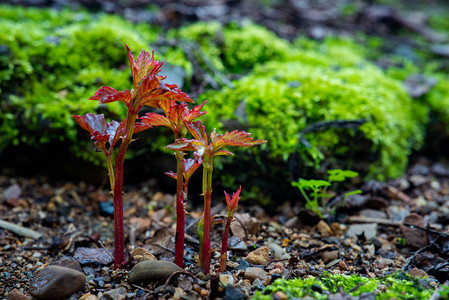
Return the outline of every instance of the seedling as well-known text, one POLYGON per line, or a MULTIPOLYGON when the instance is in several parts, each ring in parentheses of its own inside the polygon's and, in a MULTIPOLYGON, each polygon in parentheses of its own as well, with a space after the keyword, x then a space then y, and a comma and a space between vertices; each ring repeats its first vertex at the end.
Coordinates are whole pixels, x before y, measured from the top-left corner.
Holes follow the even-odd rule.
POLYGON ((227 252, 228 237, 231 223, 232 222, 234 217, 233 214, 237 207, 238 203, 240 199, 241 185, 239 188, 231 197, 225 192, 224 191, 228 209, 228 214, 225 227, 225 231, 223 237, 222 245, 221 249, 221 253, 220 272, 224 272, 226 270, 227 252))
MULTIPOLYGON (((177 163, 177 169, 176 173, 171 172, 167 174, 177 180, 176 207, 176 213, 177 217, 176 221, 175 252, 175 262, 179 267, 183 268, 184 248, 184 232, 185 218, 184 199, 187 199, 188 181, 200 164, 191 159, 187 160, 183 159, 184 152, 180 150, 176 150, 175 155, 177 163)), ((166 116, 155 113, 147 113, 141 119, 143 123, 152 126, 165 126, 171 128, 174 134, 174 140, 185 137, 187 133, 186 124, 190 123, 195 119, 206 113, 200 111, 206 102, 189 110, 186 103, 178 103, 172 100, 163 100, 158 103, 166 116)))
POLYGON ((166 84, 162 81, 166 78, 157 74, 161 71, 162 63, 154 59, 154 54, 142 50, 136 61, 128 46, 126 45, 133 81, 132 90, 118 91, 111 87, 102 86, 89 100, 98 100, 102 104, 119 101, 125 104, 127 108, 127 116, 123 121, 106 123, 103 115, 87 114, 83 116, 73 116, 80 126, 91 133, 91 138, 96 146, 106 155, 111 188, 114 200, 114 237, 115 241, 114 252, 114 269, 118 268, 124 261, 124 236, 123 213, 123 173, 124 161, 128 147, 133 140, 133 134, 148 129, 151 125, 136 122, 139 112, 143 106, 158 108, 162 101, 169 101, 194 102, 175 85, 166 84), (119 140, 120 145, 113 164, 113 150, 119 140))
MULTIPOLYGON (((328 204, 329 199, 335 195, 328 192, 328 188, 332 185, 331 182, 341 182, 348 178, 352 178, 358 176, 358 173, 350 170, 344 170, 337 169, 328 171, 328 180, 316 180, 314 179, 308 180, 300 178, 297 182, 292 182, 292 186, 298 187, 306 202, 306 208, 316 213, 321 218, 327 218, 331 214, 335 214, 337 206, 329 207, 328 204)), ((354 190, 344 194, 341 206, 344 206, 346 198, 350 195, 359 194, 361 190, 354 190)))
POLYGON ((210 134, 210 139, 206 133, 205 126, 199 120, 184 125, 195 139, 179 139, 174 143, 167 146, 166 148, 177 151, 194 151, 194 155, 198 160, 202 160, 203 170, 203 176, 202 185, 204 200, 204 204, 202 242, 199 258, 199 263, 207 275, 210 271, 211 249, 210 237, 211 223, 211 205, 212 187, 213 157, 220 155, 234 155, 234 154, 221 148, 228 146, 237 146, 248 147, 265 143, 265 140, 253 140, 249 133, 237 130, 223 134, 217 134, 215 128, 210 134))

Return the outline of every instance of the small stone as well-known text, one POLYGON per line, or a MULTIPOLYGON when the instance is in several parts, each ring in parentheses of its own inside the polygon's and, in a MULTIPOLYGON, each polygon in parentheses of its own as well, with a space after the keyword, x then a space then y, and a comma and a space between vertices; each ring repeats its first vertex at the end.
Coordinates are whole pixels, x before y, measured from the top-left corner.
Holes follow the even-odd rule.
POLYGON ((76 260, 70 259, 64 259, 50 263, 50 265, 58 266, 68 268, 79 271, 79 272, 83 272, 83 271, 80 265, 76 260))
POLYGON ((317 225, 317 229, 319 233, 320 233, 322 237, 327 237, 333 235, 333 233, 331 229, 327 223, 325 221, 321 220, 320 220, 317 225))
POLYGON ((75 249, 74 258, 82 265, 91 264, 104 265, 108 265, 113 262, 113 259, 110 255, 105 249, 101 248, 95 248, 79 247, 75 249))
POLYGON ((246 261, 251 264, 256 265, 263 265, 265 266, 271 261, 269 255, 269 248, 265 246, 257 249, 249 253, 245 258, 246 261))
POLYGON ((377 234, 377 224, 375 223, 368 223, 364 224, 351 224, 347 231, 347 235, 351 237, 355 237, 359 236, 363 234, 364 235, 366 240, 369 240, 375 238, 377 234))
POLYGON ((32 282, 29 292, 33 297, 40 299, 53 299, 66 298, 79 291, 83 288, 86 278, 84 274, 78 271, 72 269, 59 266, 48 266, 38 271, 38 272, 32 282))
POLYGON ((134 284, 145 283, 155 280, 165 279, 166 278, 173 273, 177 271, 183 270, 175 264, 171 262, 167 261, 159 261, 147 260, 139 263, 134 266, 129 273, 129 278, 130 282, 134 284))
POLYGON ((428 277, 428 274, 424 271, 415 267, 408 272, 408 273, 411 277, 416 278, 428 277))
POLYGON ((287 260, 291 258, 291 255, 286 252, 285 249, 278 245, 274 243, 269 243, 268 246, 273 255, 273 259, 276 260, 287 260))
POLYGON ((246 244, 239 238, 236 236, 230 236, 228 240, 228 249, 234 251, 245 251, 248 249, 246 244))
POLYGON ((325 264, 326 264, 331 261, 335 260, 339 258, 339 255, 338 250, 334 250, 336 251, 326 251, 322 253, 321 258, 325 264))
POLYGON ((412 213, 405 217, 403 222, 399 226, 402 232, 407 244, 408 245, 419 248, 425 247, 429 242, 429 240, 426 232, 406 225, 403 223, 407 223, 415 226, 424 227, 425 223, 423 217, 415 213, 412 213))
POLYGON ((234 277, 232 275, 228 274, 221 274, 219 277, 219 282, 220 286, 224 288, 229 284, 233 285, 234 283, 234 277))
POLYGON ((119 288, 113 289, 109 291, 103 293, 99 298, 99 300, 125 300, 127 292, 125 288, 121 287, 119 288))
POLYGON ((251 283, 255 281, 254 280, 258 279, 262 281, 264 281, 268 278, 268 274, 262 269, 257 267, 250 267, 246 269, 244 275, 244 279, 246 279, 250 281, 251 283))
POLYGON ((138 247, 131 251, 131 255, 139 262, 141 262, 147 260, 157 260, 157 258, 147 250, 143 248, 139 247, 138 247))
POLYGON ((283 292, 282 291, 278 291, 274 294, 273 299, 283 300, 287 300, 288 299, 287 295, 283 292))
POLYGON ((14 184, 10 186, 3 191, 3 197, 5 201, 8 201, 14 199, 18 199, 20 196, 22 192, 22 191, 21 187, 18 184, 14 184))
POLYGON ((96 300, 98 299, 96 295, 92 295, 91 293, 87 293, 83 295, 78 299, 81 300, 96 300))
POLYGON ((31 300, 31 297, 28 296, 23 294, 18 290, 16 289, 14 289, 8 293, 6 300, 31 300))
POLYGON ((239 300, 248 299, 248 295, 240 288, 237 286, 231 285, 227 285, 224 292, 224 300, 239 300))

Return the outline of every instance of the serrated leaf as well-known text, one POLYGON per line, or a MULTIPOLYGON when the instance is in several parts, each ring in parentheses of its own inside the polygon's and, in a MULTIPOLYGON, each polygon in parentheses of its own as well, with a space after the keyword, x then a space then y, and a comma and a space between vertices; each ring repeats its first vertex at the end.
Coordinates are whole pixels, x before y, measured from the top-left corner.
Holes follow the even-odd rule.
POLYGON ((161 126, 172 127, 170 122, 168 118, 165 116, 155 113, 147 113, 139 119, 145 124, 153 126, 161 126))
POLYGON ((129 90, 122 91, 118 91, 111 87, 103 86, 98 89, 94 95, 94 96, 90 97, 89 100, 98 100, 102 104, 109 103, 117 101, 123 102, 129 108, 130 108, 131 96, 131 94, 129 90))
POLYGON ((215 128, 211 135, 211 142, 214 146, 214 149, 217 150, 225 146, 235 146, 248 147, 262 144, 268 142, 264 140, 254 140, 250 135, 252 134, 242 131, 235 130, 231 132, 227 132, 223 135, 216 134, 215 128))
POLYGON ((329 181, 333 181, 340 182, 344 181, 347 178, 352 178, 358 176, 358 173, 354 171, 348 170, 344 170, 336 169, 334 170, 329 170, 328 173, 329 177, 329 181))
POLYGON ((237 191, 233 193, 232 197, 230 196, 225 192, 224 192, 227 204, 228 210, 231 214, 234 212, 237 207, 238 203, 240 199, 241 186, 240 186, 237 191))
POLYGON ((154 74, 152 75, 159 73, 161 67, 163 63, 158 61, 154 60, 154 50, 151 54, 143 50, 140 52, 136 61, 129 47, 125 44, 130 64, 131 71, 133 80, 133 85, 135 89, 141 81, 147 76, 150 70, 154 74))

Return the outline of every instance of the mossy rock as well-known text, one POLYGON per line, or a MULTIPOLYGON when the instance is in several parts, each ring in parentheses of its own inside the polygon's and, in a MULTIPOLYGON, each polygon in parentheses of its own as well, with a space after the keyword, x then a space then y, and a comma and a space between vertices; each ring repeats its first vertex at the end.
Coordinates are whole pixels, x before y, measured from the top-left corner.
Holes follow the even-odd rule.
MULTIPOLYGON (((371 55, 365 48, 347 39, 333 38, 317 41, 301 37, 291 43, 278 37, 268 30, 251 23, 221 25, 217 22, 205 23, 199 22, 170 32, 163 36, 175 42, 157 47, 156 58, 181 67, 185 70, 185 92, 190 86, 190 79, 196 71, 184 48, 172 46, 179 42, 188 45, 204 70, 222 86, 217 90, 205 85, 206 91, 197 102, 208 99, 204 121, 210 130, 216 127, 220 131, 242 129, 253 133, 254 137, 269 140, 265 146, 238 151, 236 157, 218 161, 216 178, 226 186, 244 184, 254 197, 282 194, 289 185, 292 157, 301 162, 294 171, 317 178, 314 170, 334 168, 354 169, 364 176, 385 179, 402 175, 411 151, 422 146, 429 112, 449 126, 447 75, 429 69, 429 74, 437 74, 439 82, 429 93, 419 99, 411 99, 401 83, 408 75, 419 70, 409 65, 393 70, 384 71, 366 60, 371 55), (309 126, 318 122, 366 120, 363 125, 351 128, 330 126, 326 129, 300 134, 309 126), (230 85, 222 80, 226 77, 235 79, 230 85), (230 167, 228 162, 245 168, 230 167)), ((104 113, 108 120, 123 118, 125 107, 119 103, 103 105, 87 100, 102 85, 111 86, 119 90, 130 89, 131 83, 124 43, 128 44, 135 54, 142 49, 149 51, 161 35, 159 29, 143 24, 133 24, 118 17, 110 15, 5 6, 0 6, 0 117, 3 121, 0 126, 0 150, 28 145, 39 146, 65 142, 72 153, 88 161, 100 163, 105 160, 95 153, 88 136, 77 127, 70 115, 91 112, 104 113)), ((171 134, 161 127, 144 133, 130 150, 130 157, 148 157, 171 142, 171 134)))

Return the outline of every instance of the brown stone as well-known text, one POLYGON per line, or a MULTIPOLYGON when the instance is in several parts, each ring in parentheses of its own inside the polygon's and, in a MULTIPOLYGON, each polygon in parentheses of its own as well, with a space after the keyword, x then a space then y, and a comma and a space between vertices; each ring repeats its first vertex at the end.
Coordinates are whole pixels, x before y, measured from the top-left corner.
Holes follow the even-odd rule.
POLYGON ((336 251, 326 251, 322 253, 321 258, 323 261, 323 262, 327 264, 327 263, 339 258, 339 255, 338 250, 334 250, 336 251))
POLYGON ((265 246, 257 249, 249 253, 245 258, 246 261, 251 264, 256 265, 262 265, 266 266, 271 260, 269 256, 269 248, 265 246))
POLYGON ((322 237, 327 237, 333 235, 333 233, 331 229, 327 223, 324 221, 322 220, 321 219, 317 225, 317 229, 320 233, 322 237))
POLYGON ((31 297, 23 294, 18 290, 17 289, 13 289, 13 290, 9 292, 6 299, 9 300, 31 300, 31 297))
POLYGON ((411 213, 404 218, 403 222, 399 226, 401 230, 406 241, 407 245, 415 247, 420 248, 427 246, 429 242, 429 240, 426 232, 406 225, 403 223, 407 223, 412 225, 421 227, 425 227, 425 222, 423 217, 415 213, 411 213))
POLYGON ((258 279, 262 281, 264 281, 268 278, 268 274, 262 269, 257 267, 248 267, 245 271, 244 275, 244 279, 250 280, 251 284, 254 280, 258 279))
POLYGON ((76 270, 69 268, 58 266, 47 266, 39 271, 32 282, 29 291, 32 296, 39 299, 52 299, 67 298, 79 291, 83 288, 86 278, 84 274, 76 270))
POLYGON ((130 282, 134 284, 145 283, 155 280, 165 279, 173 273, 177 271, 183 270, 175 264, 171 262, 167 261, 162 261, 146 260, 137 264, 133 267, 129 273, 129 278, 130 282))
POLYGON ((428 274, 424 271, 415 267, 416 268, 411 269, 408 273, 411 277, 416 278, 428 277, 428 274))
POLYGON ((157 258, 155 256, 145 249, 140 247, 138 247, 131 251, 131 255, 139 262, 141 262, 147 260, 157 260, 157 258))

